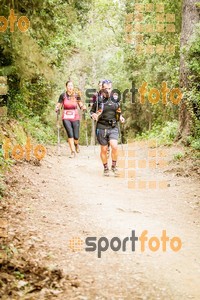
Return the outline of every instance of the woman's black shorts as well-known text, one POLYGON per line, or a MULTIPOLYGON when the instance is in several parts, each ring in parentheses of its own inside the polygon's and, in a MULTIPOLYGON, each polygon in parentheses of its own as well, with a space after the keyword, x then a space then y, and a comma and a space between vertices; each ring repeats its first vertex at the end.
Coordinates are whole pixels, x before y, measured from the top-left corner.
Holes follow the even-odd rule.
POLYGON ((68 136, 68 138, 74 138, 76 140, 80 139, 79 138, 79 132, 80 124, 80 120, 73 121, 67 120, 63 120, 63 124, 65 128, 66 132, 68 136))

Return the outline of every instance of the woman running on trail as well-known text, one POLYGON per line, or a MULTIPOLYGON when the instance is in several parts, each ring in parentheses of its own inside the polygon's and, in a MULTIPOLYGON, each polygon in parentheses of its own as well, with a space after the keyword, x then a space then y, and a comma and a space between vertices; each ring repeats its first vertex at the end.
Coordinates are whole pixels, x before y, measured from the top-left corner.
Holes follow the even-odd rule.
POLYGON ((75 150, 78 154, 80 152, 79 143, 79 138, 80 120, 80 116, 78 112, 79 107, 82 111, 86 110, 86 106, 82 103, 80 96, 74 91, 74 86, 72 82, 73 81, 67 81, 66 84, 66 92, 62 93, 59 98, 58 102, 56 106, 56 113, 63 105, 63 110, 62 119, 64 127, 66 131, 68 137, 68 141, 71 153, 70 158, 76 157, 75 156, 75 150))

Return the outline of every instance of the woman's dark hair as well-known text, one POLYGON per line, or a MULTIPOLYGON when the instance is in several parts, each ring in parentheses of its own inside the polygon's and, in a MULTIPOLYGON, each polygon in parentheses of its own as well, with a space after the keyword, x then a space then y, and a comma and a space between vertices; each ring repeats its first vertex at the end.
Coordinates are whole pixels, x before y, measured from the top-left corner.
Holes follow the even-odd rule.
POLYGON ((67 86, 70 82, 72 83, 71 79, 70 81, 69 79, 66 83, 66 88, 67 86))

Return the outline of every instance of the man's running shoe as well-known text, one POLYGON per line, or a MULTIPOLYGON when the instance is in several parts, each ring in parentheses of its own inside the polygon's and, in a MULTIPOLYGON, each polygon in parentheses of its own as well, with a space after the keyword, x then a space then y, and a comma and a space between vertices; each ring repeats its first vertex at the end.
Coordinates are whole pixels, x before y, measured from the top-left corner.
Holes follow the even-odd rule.
POLYGON ((109 169, 106 169, 105 167, 103 175, 108 177, 109 175, 109 169))
POLYGON ((111 169, 114 174, 114 176, 119 177, 120 176, 120 172, 118 171, 117 167, 112 167, 111 169))

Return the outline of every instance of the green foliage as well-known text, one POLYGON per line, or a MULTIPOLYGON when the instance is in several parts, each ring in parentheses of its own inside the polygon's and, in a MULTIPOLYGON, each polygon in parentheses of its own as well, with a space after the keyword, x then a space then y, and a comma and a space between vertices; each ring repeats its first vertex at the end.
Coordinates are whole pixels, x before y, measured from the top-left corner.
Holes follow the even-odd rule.
POLYGON ((191 144, 191 147, 196 150, 200 150, 200 139, 196 140, 193 140, 191 144))
MULTIPOLYGON (((143 46, 149 45, 174 45, 176 50, 175 55, 166 53, 166 50, 162 55, 157 53, 151 54, 143 52, 138 53, 136 50, 136 39, 134 38, 132 43, 124 45, 126 70, 130 80, 134 82, 136 87, 140 87, 142 83, 146 81, 148 84, 148 89, 154 88, 161 89, 161 84, 163 81, 167 82, 169 88, 171 89, 178 86, 179 82, 179 70, 180 56, 179 49, 180 45, 179 42, 181 27, 181 7, 182 1, 178 1, 170 2, 165 0, 161 2, 165 5, 165 13, 175 14, 175 23, 176 33, 171 33, 167 32, 163 33, 157 33, 151 34, 147 33, 143 33, 143 46)), ((127 108, 126 118, 128 119, 128 125, 126 129, 128 131, 142 132, 143 131, 150 130, 155 124, 164 126, 164 122, 171 121, 178 119, 178 107, 169 102, 166 106, 162 105, 161 101, 155 105, 150 105, 147 100, 144 105, 140 105, 138 99, 134 105, 128 105, 127 108)), ((155 25, 156 19, 156 11, 144 14, 144 19, 141 24, 148 24, 150 23, 155 25)), ((126 1, 126 14, 135 13, 134 9, 134 5, 129 4, 129 1, 126 1)), ((146 4, 150 2, 147 0, 143 0, 139 3, 146 4)), ((136 23, 133 18, 131 25, 133 28, 136 23)), ((133 31, 133 37, 139 33, 133 31)), ((151 1, 155 4, 156 4, 156 1, 151 1)))
POLYGON ((1 199, 4 195, 6 188, 4 181, 3 171, 4 173, 4 171, 9 169, 13 164, 13 161, 10 159, 5 160, 4 158, 2 148, 0 151, 0 201, 1 199))
POLYGON ((89 115, 90 114, 85 114, 85 117, 84 114, 81 121, 80 132, 80 145, 87 145, 88 142, 88 145, 90 145, 92 132, 92 121, 89 115))
MULTIPOLYGON (((72 55, 77 52, 77 48, 76 41, 72 32, 73 28, 78 28, 79 32, 83 29, 88 20, 87 15, 90 10, 92 4, 92 0, 74 0, 70 1, 60 0, 29 1, 25 0, 15 1, 14 11, 17 16, 26 15, 30 21, 30 29, 25 33, 21 33, 15 25, 15 31, 12 35, 9 29, 0 35, 0 75, 8 76, 9 93, 8 94, 8 112, 9 118, 15 118, 21 121, 25 128, 28 135, 32 135, 37 141, 55 143, 56 139, 55 113, 50 113, 50 110, 54 110, 55 100, 54 96, 58 97, 62 81, 62 87, 70 75, 71 70, 66 65, 72 55)), ((10 11, 10 2, 5 0, 1 8, 2 15, 8 16, 10 11)))
POLYGON ((4 150, 0 149, 0 196, 3 195, 4 189, 5 191, 5 186, 3 182, 4 177, 3 176, 4 171, 9 170, 13 166, 14 162, 13 160, 9 158, 10 159, 4 159, 3 151, 4 150))
POLYGON ((180 160, 184 157, 184 154, 181 152, 174 154, 174 160, 177 160, 175 161, 180 160))
POLYGON ((13 274, 16 278, 16 279, 20 280, 24 279, 25 275, 19 271, 14 271, 13 274))
POLYGON ((193 118, 193 135, 196 140, 200 139, 200 23, 198 23, 194 34, 191 39, 189 47, 186 53, 186 59, 187 65, 190 71, 189 78, 188 76, 189 82, 189 89, 186 93, 186 98, 187 96, 188 101, 191 105, 190 104, 191 109, 192 107, 191 114, 193 118))
MULTIPOLYGON (((144 81, 148 82, 148 90, 155 88, 160 90, 162 81, 167 81, 169 88, 177 87, 179 83, 179 63, 180 59, 179 46, 181 26, 181 12, 182 0, 171 2, 165 0, 161 1, 165 6, 165 13, 175 14, 176 19, 175 24, 176 32, 154 33, 155 34, 144 33, 144 44, 161 44, 165 45, 172 44, 176 47, 175 55, 165 53, 161 55, 157 54, 137 53, 134 39, 132 44, 126 43, 125 19, 127 14, 134 12, 134 5, 128 0, 117 1, 95 0, 54 0, 34 1, 22 0, 15 2, 15 12, 18 16, 25 15, 30 19, 31 25, 28 31, 24 34, 20 33, 18 29, 12 34, 8 30, 0 36, 0 75, 8 75, 9 93, 9 103, 8 107, 9 117, 19 119, 25 128, 28 135, 32 135, 38 142, 49 143, 56 143, 56 127, 54 107, 59 95, 63 91, 65 82, 70 78, 74 81, 75 85, 83 91, 83 102, 85 98, 84 90, 88 88, 97 88, 98 79, 108 78, 113 81, 113 87, 118 89, 122 92, 126 89, 130 89, 132 80, 138 89, 144 81)), ((177 122, 179 108, 169 102, 165 107, 161 102, 152 106, 147 99, 142 106, 137 99, 134 104, 129 103, 131 98, 130 93, 122 107, 125 112, 126 122, 124 129, 128 136, 157 134, 163 142, 169 142, 173 140, 177 122)), ((200 96, 199 92, 200 68, 200 35, 198 27, 188 53, 188 66, 190 70, 190 79, 191 83, 190 90, 186 92, 186 96, 191 103, 194 111, 194 138, 198 139, 200 132, 200 122, 198 117, 200 96)), ((155 12, 145 13, 143 23, 155 23, 157 13, 155 12)), ((8 16, 10 8, 10 2, 6 0, 1 7, 3 15, 8 16)), ((81 128, 81 144, 85 143, 85 122, 81 128)), ((91 135, 91 122, 88 121, 89 139, 91 135)), ((150 0, 141 0, 140 3, 147 4, 150 0)), ((132 24, 134 29, 135 22, 133 19, 132 24)), ((133 32, 133 36, 137 33, 133 32)))
POLYGON ((41 122, 41 118, 39 116, 35 116, 27 120, 22 121, 21 123, 23 127, 29 136, 30 136, 38 142, 41 143, 53 144, 56 143, 56 124, 54 125, 55 127, 48 126, 44 126, 44 123, 41 122))
POLYGON ((170 145, 173 143, 174 139, 176 136, 178 128, 178 121, 174 121, 172 122, 166 122, 166 124, 164 126, 160 125, 154 125, 150 131, 147 131, 136 137, 138 139, 155 139, 155 137, 159 144, 170 145))
POLYGON ((34 78, 32 78, 31 82, 25 82, 23 88, 22 92, 24 96, 26 105, 29 110, 29 114, 30 116, 37 115, 41 116, 45 111, 49 102, 52 92, 52 87, 50 83, 43 77, 42 76, 38 76, 34 78))

